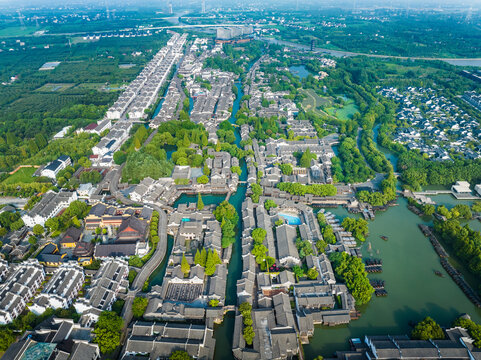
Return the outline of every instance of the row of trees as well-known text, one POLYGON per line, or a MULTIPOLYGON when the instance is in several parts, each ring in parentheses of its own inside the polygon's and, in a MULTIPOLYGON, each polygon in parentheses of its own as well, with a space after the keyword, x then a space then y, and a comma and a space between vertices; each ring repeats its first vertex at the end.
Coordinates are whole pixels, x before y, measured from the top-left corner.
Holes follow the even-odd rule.
MULTIPOLYGON (((204 248, 203 247, 201 251, 198 248, 194 257, 194 263, 201 266, 205 268, 205 275, 211 276, 215 273, 216 269, 216 265, 221 264, 222 262, 219 255, 215 249, 209 249, 208 251, 204 248)), ((185 274, 184 267, 187 268, 186 266, 182 264, 184 274, 185 274)), ((183 256, 182 262, 184 262, 185 256, 183 256)), ((190 265, 189 270, 190 272, 190 265)))
POLYGON ((320 196, 322 197, 329 196, 333 196, 337 194, 337 190, 335 186, 330 184, 321 184, 305 185, 298 183, 289 183, 283 182, 285 183, 278 183, 277 188, 282 191, 285 191, 293 195, 298 195, 302 196, 306 194, 312 194, 316 196, 320 196))
POLYGON ((459 257, 465 264, 469 270, 474 275, 478 277, 481 276, 481 236, 480 232, 475 231, 470 228, 469 225, 461 226, 458 220, 447 220, 449 221, 435 222, 434 229, 441 237, 454 251, 457 257, 459 257))

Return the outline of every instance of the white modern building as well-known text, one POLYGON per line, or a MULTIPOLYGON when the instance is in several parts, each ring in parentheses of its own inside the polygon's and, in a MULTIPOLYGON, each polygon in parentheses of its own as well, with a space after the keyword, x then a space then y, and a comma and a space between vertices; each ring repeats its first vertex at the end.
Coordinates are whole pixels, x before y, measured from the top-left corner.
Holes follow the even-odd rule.
POLYGON ((43 168, 41 172, 41 176, 45 176, 50 178, 52 179, 56 179, 57 174, 68 166, 72 164, 70 157, 66 156, 67 155, 62 155, 56 160, 49 163, 48 165, 43 168))
POLYGON ((71 202, 77 200, 77 193, 75 192, 60 191, 59 193, 49 190, 35 206, 28 212, 21 217, 27 227, 32 227, 38 224, 44 226, 46 221, 50 218, 55 216, 64 208, 68 207, 71 202))
POLYGON ((55 272, 52 277, 46 285, 39 296, 35 298, 33 305, 29 307, 31 311, 38 315, 43 313, 48 308, 58 309, 59 308, 68 308, 76 297, 82 287, 84 276, 83 268, 75 262, 70 262, 61 265, 55 272))
POLYGON ((12 265, 13 268, 10 274, 2 285, 0 285, 0 324, 6 324, 12 322, 25 308, 27 303, 41 285, 41 284, 45 277, 45 273, 42 265, 35 259, 31 259, 17 265, 12 265))

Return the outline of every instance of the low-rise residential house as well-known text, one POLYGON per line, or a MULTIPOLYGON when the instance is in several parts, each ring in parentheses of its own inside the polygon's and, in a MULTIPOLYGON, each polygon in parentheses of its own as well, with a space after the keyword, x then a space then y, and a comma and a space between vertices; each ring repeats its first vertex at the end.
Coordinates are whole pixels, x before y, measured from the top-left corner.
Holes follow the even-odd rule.
POLYGON ((10 273, 3 284, 0 285, 0 324, 6 324, 11 322, 24 310, 27 303, 40 286, 45 277, 45 273, 42 265, 36 260, 32 260, 32 259, 16 265, 12 265, 10 273))
POLYGON ((68 308, 77 296, 82 286, 84 279, 84 273, 82 267, 75 262, 70 262, 61 265, 55 272, 49 281, 45 286, 40 295, 35 298, 33 305, 29 307, 31 311, 38 315, 43 313, 48 308, 58 309, 59 308, 68 308))
POLYGON ((113 303, 117 298, 118 294, 128 288, 128 282, 127 278, 128 272, 128 262, 118 259, 110 259, 103 262, 100 268, 92 279, 91 284, 86 291, 85 297, 77 300, 74 305, 77 312, 82 315, 81 322, 86 325, 97 321, 98 317, 102 311, 110 310, 113 303))
POLYGON ((62 209, 67 208, 69 204, 77 199, 77 193, 75 192, 60 191, 58 194, 51 190, 44 194, 42 198, 32 209, 22 216, 22 219, 26 226, 32 227, 38 224, 44 226, 46 221, 50 218, 56 216, 62 209))
POLYGON ((60 171, 64 169, 68 166, 72 164, 70 157, 66 156, 67 155, 63 155, 58 158, 58 159, 51 162, 41 170, 41 176, 49 177, 50 178, 55 180, 57 175, 60 171))

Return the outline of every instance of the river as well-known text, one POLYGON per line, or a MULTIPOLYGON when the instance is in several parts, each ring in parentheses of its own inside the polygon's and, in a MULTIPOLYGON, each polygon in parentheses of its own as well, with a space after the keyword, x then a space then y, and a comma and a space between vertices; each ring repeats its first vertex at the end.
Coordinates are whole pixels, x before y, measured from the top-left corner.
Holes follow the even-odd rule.
MULTIPOLYGON (((309 344, 303 347, 307 359, 311 359, 319 355, 331 357, 336 350, 347 350, 349 346, 348 339, 354 337, 361 337, 368 334, 408 334, 410 330, 409 321, 418 321, 429 315, 442 325, 447 326, 460 314, 469 313, 474 320, 481 322, 481 310, 474 306, 445 272, 441 266, 438 258, 431 245, 418 228, 419 223, 430 223, 430 218, 423 219, 408 211, 404 197, 397 200, 398 206, 392 207, 388 211, 376 213, 376 219, 369 224, 369 235, 363 247, 363 255, 383 258, 383 273, 371 277, 385 280, 388 296, 384 298, 373 298, 369 304, 360 308, 362 316, 348 325, 329 328, 318 326, 309 344), (434 270, 438 270, 447 276, 443 278, 435 276, 434 270), (380 239, 381 234, 389 237, 387 241, 380 239), (368 252, 368 243, 371 243, 372 251, 368 252)), ((232 350, 232 338, 234 326, 234 313, 227 313, 222 324, 216 326, 214 334, 216 341, 215 360, 233 359, 232 350)), ((236 304, 236 282, 240 277, 242 269, 240 236, 241 224, 239 219, 237 236, 228 270, 226 304, 236 304)), ((242 185, 230 198, 229 202, 234 205, 240 215, 242 202, 245 198, 246 186, 242 185)), ((151 277, 151 285, 161 285, 166 265, 166 259, 151 277)), ((449 196, 441 195, 434 198, 440 204, 452 205, 462 203, 449 196)), ((217 204, 224 200, 225 196, 213 196, 203 196, 204 204, 217 204)), ((236 82, 239 93, 233 105, 233 114, 237 113, 243 93, 240 83, 236 82)), ((334 213, 341 219, 349 215, 344 208, 325 209, 334 213)), ((396 167, 397 156, 386 149, 379 148, 396 167)), ((197 201, 197 196, 181 196, 175 204, 197 201)), ((242 180, 246 179, 246 165, 242 160, 242 180)), ((239 129, 235 128, 236 144, 240 142, 239 129)), ((173 239, 169 236, 169 246, 167 254, 170 254, 173 239)), ((479 223, 470 222, 477 229, 481 229, 479 223)), ((234 114, 229 121, 234 124, 236 120, 234 114)))

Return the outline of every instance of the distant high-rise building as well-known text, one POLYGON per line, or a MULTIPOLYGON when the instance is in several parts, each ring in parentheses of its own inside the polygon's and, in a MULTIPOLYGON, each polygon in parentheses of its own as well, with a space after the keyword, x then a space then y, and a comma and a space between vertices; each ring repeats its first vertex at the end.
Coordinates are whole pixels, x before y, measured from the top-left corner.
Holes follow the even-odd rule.
POLYGON ((169 2, 169 13, 172 14, 173 14, 173 7, 172 2, 169 2))
POLYGON ((202 8, 201 12, 204 13, 206 12, 206 7, 205 0, 202 0, 202 8))
POLYGON ((311 41, 310 50, 313 51, 314 51, 315 45, 315 41, 313 38, 311 41))

